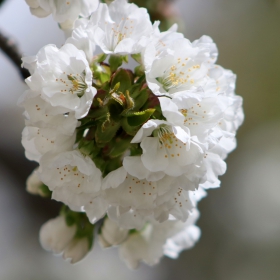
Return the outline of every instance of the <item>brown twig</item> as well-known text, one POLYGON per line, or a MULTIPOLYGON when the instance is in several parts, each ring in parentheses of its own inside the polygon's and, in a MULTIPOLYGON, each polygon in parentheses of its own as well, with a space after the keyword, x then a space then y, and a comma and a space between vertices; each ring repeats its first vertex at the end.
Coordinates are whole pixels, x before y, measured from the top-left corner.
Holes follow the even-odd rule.
POLYGON ((14 41, 5 36, 0 32, 0 48, 6 55, 14 64, 20 73, 21 77, 24 79, 25 79, 30 76, 30 74, 28 70, 24 68, 21 67, 21 63, 22 63, 21 59, 21 55, 19 51, 17 46, 14 41))

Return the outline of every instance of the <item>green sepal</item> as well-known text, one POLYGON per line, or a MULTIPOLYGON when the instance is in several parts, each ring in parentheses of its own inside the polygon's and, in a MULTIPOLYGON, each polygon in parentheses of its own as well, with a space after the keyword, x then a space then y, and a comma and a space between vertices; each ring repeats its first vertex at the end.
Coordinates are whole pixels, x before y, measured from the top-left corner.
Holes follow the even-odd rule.
POLYGON ((120 127, 120 123, 108 118, 108 119, 103 122, 99 122, 95 133, 95 137, 97 142, 105 143, 110 142, 117 132, 120 127))
POLYGON ((103 177, 104 177, 111 172, 117 169, 122 166, 122 161, 121 157, 117 157, 115 158, 111 158, 107 160, 102 173, 103 177))
POLYGON ((123 98, 125 98, 123 94, 121 93, 122 94, 118 94, 114 92, 114 93, 111 94, 111 98, 119 104, 119 105, 124 106, 124 103, 125 99, 123 98))
POLYGON ((116 55, 110 55, 109 61, 110 67, 112 72, 114 72, 122 65, 123 61, 123 60, 122 56, 116 55))
POLYGON ((81 130, 77 129, 76 132, 76 136, 75 143, 77 143, 83 138, 84 130, 80 129, 81 130))
POLYGON ((118 101, 117 103, 114 99, 111 99, 108 103, 108 107, 110 118, 112 121, 119 122, 121 118, 121 114, 123 110, 123 106, 120 105, 118 101))
POLYGON ((126 105, 127 109, 133 109, 134 107, 134 101, 132 97, 131 99, 130 93, 127 89, 124 94, 125 96, 126 101, 126 105))
POLYGON ((129 137, 125 138, 117 138, 112 140, 109 145, 111 146, 111 148, 109 152, 109 156, 115 158, 113 157, 118 157, 122 155, 123 155, 124 152, 129 148, 132 137, 129 137))
POLYGON ((94 239, 94 225, 90 223, 86 215, 81 213, 79 214, 82 215, 78 221, 76 233, 74 237, 78 239, 87 238, 89 243, 89 250, 92 248, 94 239))
POLYGON ((117 83, 120 83, 119 89, 117 89, 121 92, 124 92, 130 88, 133 84, 134 77, 133 73, 129 70, 122 69, 118 69, 113 76, 111 82, 111 88, 114 88, 117 83))
POLYGON ((98 55, 97 55, 93 57, 93 61, 99 63, 103 62, 107 58, 107 54, 103 53, 98 55))
POLYGON ((123 62, 128 63, 129 61, 128 55, 123 55, 122 58, 123 62))
POLYGON ((122 116, 126 116, 133 108, 134 110, 134 102, 133 97, 132 99, 128 90, 127 90, 124 95, 125 101, 125 108, 126 108, 121 114, 122 116))
POLYGON ((127 116, 127 121, 130 126, 139 126, 143 124, 147 121, 148 121, 155 111, 155 109, 146 109, 148 110, 133 113, 133 114, 127 116))
POLYGON ((110 66, 109 66, 105 64, 103 64, 102 67, 103 71, 100 74, 100 80, 102 84, 110 80, 112 72, 111 74, 111 71, 110 66))
POLYGON ((43 184, 39 187, 39 192, 42 197, 51 197, 52 193, 52 191, 50 191, 47 185, 43 184))
POLYGON ((91 158, 93 158, 99 154, 100 150, 95 144, 95 142, 96 141, 92 140, 89 141, 83 138, 82 138, 79 143, 79 145, 78 147, 81 153, 85 155, 91 156, 91 158))
POLYGON ((107 90, 102 88, 103 89, 98 89, 96 95, 95 95, 91 105, 91 111, 93 108, 97 108, 101 106, 103 105, 101 103, 100 105, 100 100, 104 100, 104 99, 107 95, 107 90))
POLYGON ((136 83, 137 84, 132 85, 129 90, 130 95, 133 99, 137 96, 138 96, 139 93, 141 89, 141 85, 140 85, 136 83))
POLYGON ((76 226, 76 232, 74 238, 78 239, 87 238, 89 243, 89 248, 90 250, 93 244, 94 232, 94 225, 89 222, 88 218, 85 213, 77 212, 72 211, 70 208, 65 205, 63 205, 60 211, 60 215, 65 217, 65 221, 67 225, 67 226, 71 227, 72 226, 76 226))
POLYGON ((96 119, 96 120, 104 118, 106 118, 106 116, 108 112, 108 110, 106 106, 103 107, 97 108, 95 108, 90 110, 86 118, 92 119, 96 119))
POLYGON ((135 67, 134 70, 136 76, 140 77, 144 75, 145 74, 145 70, 143 66, 144 65, 139 65, 135 67))
POLYGON ((138 93, 134 98, 135 107, 134 108, 135 111, 139 110, 147 101, 149 96, 149 89, 147 89, 145 88, 138 92, 138 93))
POLYGON ((128 231, 130 232, 128 234, 130 235, 139 233, 140 232, 136 229, 132 229, 128 231))
POLYGON ((123 129, 128 135, 135 136, 139 129, 139 127, 135 126, 133 126, 129 125, 128 120, 128 118, 122 118, 121 123, 121 125, 123 129))
POLYGON ((110 67, 106 64, 105 63, 101 63, 99 64, 93 64, 91 65, 91 69, 93 74, 93 78, 96 80, 96 84, 99 86, 109 81, 111 77, 111 71, 110 67))
POLYGON ((101 170, 102 174, 103 173, 106 166, 106 161, 100 157, 99 157, 92 158, 93 161, 98 169, 101 170))
POLYGON ((142 84, 146 83, 146 76, 144 73, 143 75, 139 77, 136 81, 137 84, 144 85, 142 84))
POLYGON ((141 149, 140 144, 136 143, 131 143, 130 146, 130 156, 138 156, 142 154, 143 153, 142 151, 142 147, 141 149))
POLYGON ((135 54, 131 54, 131 56, 134 60, 140 64, 142 64, 142 62, 141 53, 137 53, 135 54))

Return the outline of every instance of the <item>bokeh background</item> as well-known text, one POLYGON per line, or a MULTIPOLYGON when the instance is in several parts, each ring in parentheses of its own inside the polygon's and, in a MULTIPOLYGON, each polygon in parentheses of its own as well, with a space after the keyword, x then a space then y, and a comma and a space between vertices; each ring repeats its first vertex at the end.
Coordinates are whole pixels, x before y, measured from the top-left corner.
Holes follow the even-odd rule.
MULTIPOLYGON (((109 279, 124 280, 280 280, 280 75, 280 4, 275 0, 177 0, 176 6, 181 15, 185 34, 190 40, 194 40, 205 34, 211 36, 219 47, 219 64, 226 68, 231 69, 237 74, 237 93, 244 97, 245 122, 238 132, 238 148, 227 159, 228 171, 222 178, 222 188, 209 191, 208 197, 200 202, 199 207, 201 214, 198 224, 202 231, 201 239, 193 249, 183 252, 178 260, 163 259, 161 263, 153 268, 143 265, 136 271, 130 271, 118 257, 117 249, 102 250, 96 243, 92 253, 83 261, 73 266, 41 248, 38 239, 38 233, 41 225, 48 219, 56 216, 60 204, 29 195, 25 190, 25 180, 36 165, 25 159, 21 141, 21 134, 24 124, 22 109, 17 107, 17 100, 26 87, 12 64, 0 51, 0 280, 43 280, 54 279, 105 280, 109 279)), ((41 20, 31 16, 24 0, 6 0, 0 9, 0 31, 17 41, 24 55, 33 55, 44 45, 51 43, 61 46, 65 37, 50 17, 41 20)))

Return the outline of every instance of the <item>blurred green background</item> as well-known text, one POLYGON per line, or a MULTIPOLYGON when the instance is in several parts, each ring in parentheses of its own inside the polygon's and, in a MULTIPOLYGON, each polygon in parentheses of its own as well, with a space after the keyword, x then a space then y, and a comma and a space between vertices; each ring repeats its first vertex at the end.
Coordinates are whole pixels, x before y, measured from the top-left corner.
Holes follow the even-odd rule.
MULTIPOLYGON (((36 165, 24 158, 24 152, 20 143, 23 126, 22 109, 17 107, 16 103, 19 96, 26 88, 15 68, 0 51, 0 126, 1 130, 0 145, 0 280, 86 279, 143 280, 276 280, 280 279, 280 111, 280 4, 275 0, 177 0, 175 10, 181 17, 183 32, 188 39, 194 40, 205 34, 211 36, 217 44, 219 51, 218 64, 237 73, 237 85, 236 92, 244 98, 245 121, 237 134, 238 148, 227 158, 228 172, 221 178, 222 188, 208 191, 208 197, 200 202, 199 207, 201 214, 198 224, 202 231, 201 239, 193 249, 183 252, 178 260, 163 259, 161 263, 153 268, 143 265, 136 272, 129 271, 118 257, 116 249, 102 250, 97 243, 92 253, 82 262, 74 266, 43 250, 38 241, 38 233, 41 225, 48 219, 56 216, 58 203, 31 196, 25 192, 25 180, 36 165)), ((25 55, 33 55, 44 45, 51 43, 61 46, 64 40, 63 35, 51 18, 38 19, 30 15, 27 5, 21 0, 6 0, 0 10, 0 30, 15 39, 25 55)), ((171 5, 166 12, 175 13, 171 5)))

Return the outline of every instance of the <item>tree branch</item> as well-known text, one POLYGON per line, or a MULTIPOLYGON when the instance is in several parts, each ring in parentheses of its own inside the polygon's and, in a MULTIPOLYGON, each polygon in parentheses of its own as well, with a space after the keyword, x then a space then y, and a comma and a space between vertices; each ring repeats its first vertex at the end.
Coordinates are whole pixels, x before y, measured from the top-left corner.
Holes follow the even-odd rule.
POLYGON ((0 6, 6 1, 4 0, 0 0, 0 6))
MULTIPOLYGON (((21 59, 21 55, 14 41, 5 36, 0 32, 0 48, 6 55, 14 64, 20 73, 21 77, 24 79, 25 79, 30 76, 30 74, 28 70, 24 68, 21 67, 21 63, 22 63, 21 59)), ((0 3, 1 5, 1 1, 0 3)))

